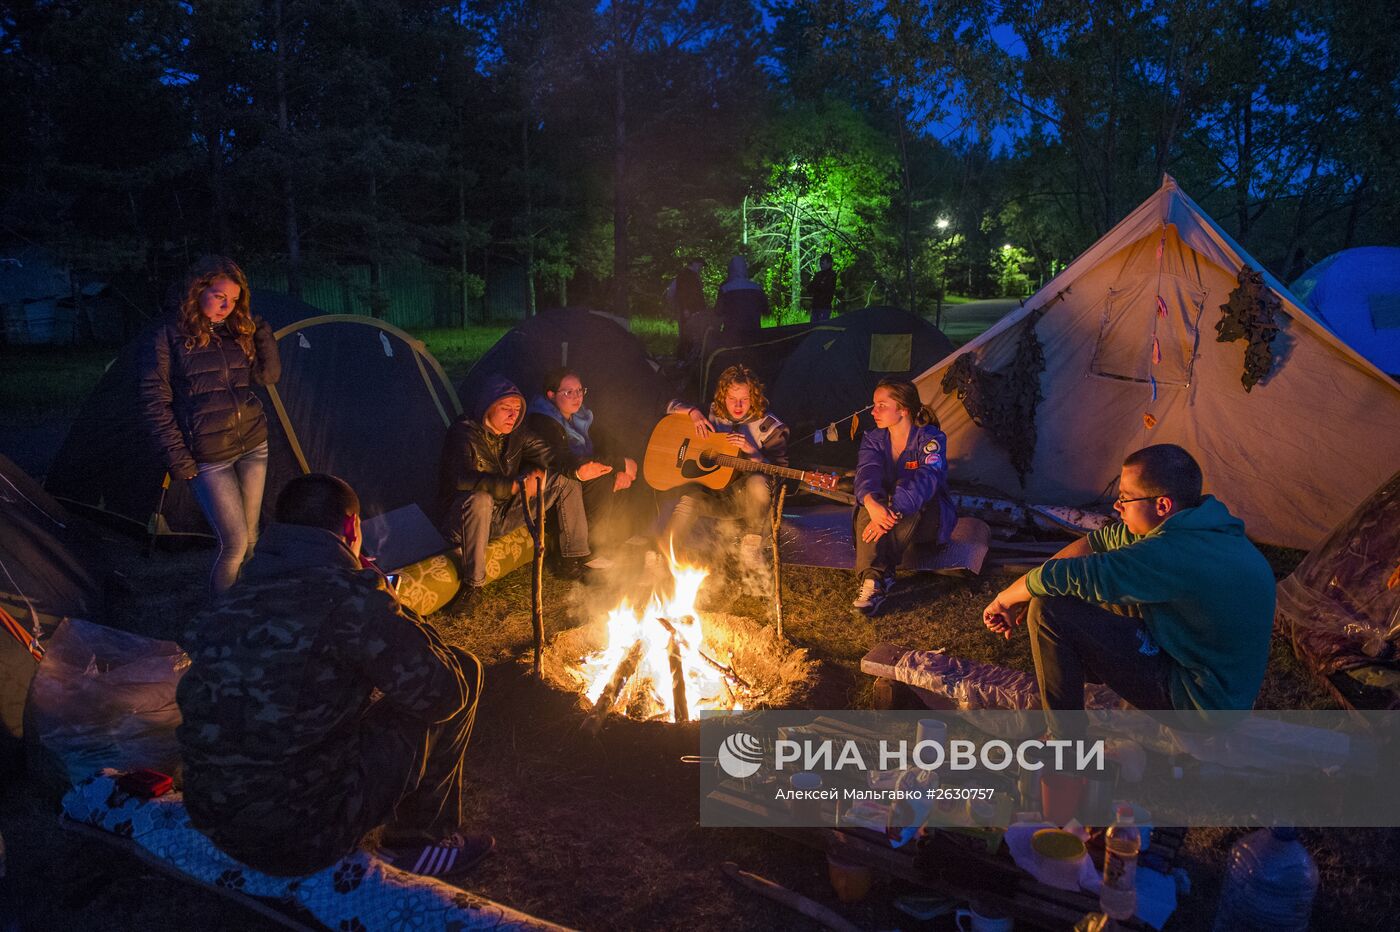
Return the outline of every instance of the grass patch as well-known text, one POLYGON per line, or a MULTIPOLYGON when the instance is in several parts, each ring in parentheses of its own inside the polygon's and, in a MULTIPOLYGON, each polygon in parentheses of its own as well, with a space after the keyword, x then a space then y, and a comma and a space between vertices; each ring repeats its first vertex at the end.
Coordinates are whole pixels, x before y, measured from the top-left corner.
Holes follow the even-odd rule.
POLYGON ((432 354, 444 368, 453 382, 462 377, 513 325, 506 323, 494 323, 462 328, 422 328, 410 330, 411 334, 424 342, 432 354))
POLYGON ((95 386, 117 351, 110 347, 7 347, 0 347, 0 370, 5 374, 0 380, 0 418, 12 423, 35 423, 56 417, 72 417, 95 386))
POLYGON ((675 351, 679 330, 677 322, 673 319, 637 316, 630 318, 630 330, 644 345, 649 353, 657 356, 670 354, 675 351))

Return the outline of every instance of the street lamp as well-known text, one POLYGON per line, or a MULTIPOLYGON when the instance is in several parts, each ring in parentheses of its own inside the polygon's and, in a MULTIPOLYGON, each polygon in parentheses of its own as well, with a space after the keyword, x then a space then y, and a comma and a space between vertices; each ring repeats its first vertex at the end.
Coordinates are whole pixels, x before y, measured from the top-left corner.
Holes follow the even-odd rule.
POLYGON ((941 231, 946 231, 950 224, 950 220, 945 217, 941 217, 936 220, 935 226, 941 231))

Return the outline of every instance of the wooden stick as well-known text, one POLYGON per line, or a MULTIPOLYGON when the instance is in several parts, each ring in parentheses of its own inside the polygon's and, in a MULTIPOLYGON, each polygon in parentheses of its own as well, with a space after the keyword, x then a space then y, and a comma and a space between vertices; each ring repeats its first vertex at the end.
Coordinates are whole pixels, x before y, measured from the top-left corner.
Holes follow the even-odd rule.
POLYGON ((858 927, 830 909, 781 885, 755 874, 740 870, 734 862, 727 861, 722 864, 722 870, 726 876, 748 889, 773 900, 836 932, 860 932, 858 927))
POLYGON ((677 724, 690 720, 686 691, 685 672, 680 650, 679 633, 672 627, 668 645, 668 659, 672 679, 674 720, 677 724))
POLYGON ((623 688, 635 672, 643 655, 644 642, 638 638, 632 645, 621 661, 595 704, 585 725, 586 730, 596 734, 612 708, 616 703, 623 688))
POLYGON ((521 504, 526 527, 533 541, 532 564, 532 626, 534 638, 534 656, 531 673, 537 678, 542 678, 542 659, 544 648, 543 569, 544 546, 543 533, 543 498, 544 478, 542 475, 534 499, 535 513, 533 518, 530 511, 531 498, 526 494, 525 483, 521 484, 521 504))
POLYGON ((771 531, 774 601, 777 640, 781 642, 784 636, 784 615, 782 593, 782 566, 779 537, 787 485, 780 481, 778 492, 771 518, 771 531))

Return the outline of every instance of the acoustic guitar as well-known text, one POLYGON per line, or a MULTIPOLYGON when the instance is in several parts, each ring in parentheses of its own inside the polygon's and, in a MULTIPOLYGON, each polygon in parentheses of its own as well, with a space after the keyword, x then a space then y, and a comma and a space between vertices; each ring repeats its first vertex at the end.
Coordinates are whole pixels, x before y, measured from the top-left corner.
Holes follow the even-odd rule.
POLYGON ((802 470, 760 462, 740 456, 726 439, 726 433, 716 432, 703 437, 696 436, 693 421, 687 413, 678 413, 665 416, 654 429, 644 455, 643 474, 648 484, 658 492, 693 482, 715 490, 723 489, 733 478, 736 472, 757 472, 796 480, 816 491, 833 492, 837 487, 838 475, 802 470))

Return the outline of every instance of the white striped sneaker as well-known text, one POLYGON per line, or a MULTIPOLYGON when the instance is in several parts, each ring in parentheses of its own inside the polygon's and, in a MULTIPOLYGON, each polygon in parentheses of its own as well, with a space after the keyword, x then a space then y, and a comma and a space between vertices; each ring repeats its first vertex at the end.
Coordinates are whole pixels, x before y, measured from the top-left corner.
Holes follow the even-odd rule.
POLYGON ((868 615, 874 615, 885 598, 886 586, 883 581, 870 578, 866 578, 861 581, 861 586, 856 597, 851 604, 854 609, 868 615))
POLYGON ((446 878, 467 872, 494 849, 495 841, 491 835, 453 832, 439 839, 422 844, 384 845, 378 850, 379 857, 396 868, 423 876, 438 878, 446 878))

